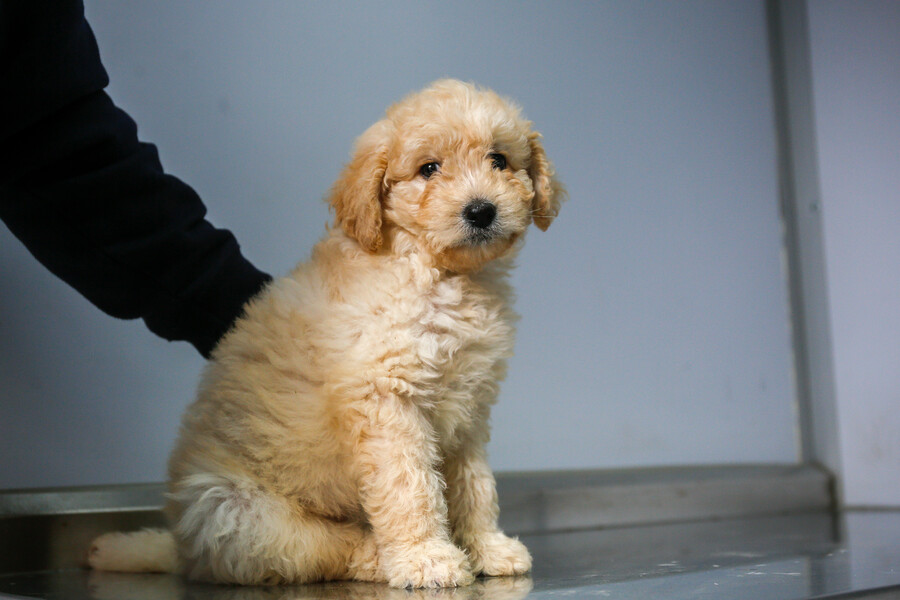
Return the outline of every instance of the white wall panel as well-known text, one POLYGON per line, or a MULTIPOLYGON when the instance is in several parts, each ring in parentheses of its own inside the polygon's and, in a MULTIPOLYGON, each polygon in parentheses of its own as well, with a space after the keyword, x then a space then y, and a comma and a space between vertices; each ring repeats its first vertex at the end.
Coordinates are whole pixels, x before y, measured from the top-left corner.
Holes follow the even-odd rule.
POLYGON ((844 500, 849 505, 900 506, 900 297, 900 37, 900 4, 891 1, 855 3, 820 1, 808 3, 813 86, 831 319, 844 500))

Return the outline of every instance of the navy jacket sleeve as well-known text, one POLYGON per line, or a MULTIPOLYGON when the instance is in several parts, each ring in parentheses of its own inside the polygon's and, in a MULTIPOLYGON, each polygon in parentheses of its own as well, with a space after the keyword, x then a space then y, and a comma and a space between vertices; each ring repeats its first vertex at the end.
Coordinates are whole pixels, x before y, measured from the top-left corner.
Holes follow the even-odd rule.
POLYGON ((214 227, 205 219, 206 209, 197 194, 183 182, 164 173, 154 145, 138 142, 136 125, 103 91, 109 81, 80 1, 34 2, 0 2, 0 218, 39 261, 105 312, 120 318, 142 318, 153 332, 167 339, 189 341, 206 357, 240 314, 245 303, 271 279, 251 265, 243 256, 232 233, 214 227))

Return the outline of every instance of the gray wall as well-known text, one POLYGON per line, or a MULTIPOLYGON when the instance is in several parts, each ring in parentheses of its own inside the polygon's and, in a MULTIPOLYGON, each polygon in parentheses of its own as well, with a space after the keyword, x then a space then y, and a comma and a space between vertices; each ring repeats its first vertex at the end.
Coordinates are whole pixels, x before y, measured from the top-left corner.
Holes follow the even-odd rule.
MULTIPOLYGON (((161 3, 131 0, 86 3, 112 83, 109 93, 139 122, 141 138, 158 144, 165 168, 193 185, 207 202, 213 223, 233 229, 250 259, 269 272, 282 273, 307 255, 329 217, 322 198, 358 135, 397 98, 442 76, 478 81, 518 100, 540 131, 572 198, 547 234, 532 230, 515 277, 522 319, 518 347, 495 415, 491 457, 496 469, 514 470, 697 463, 792 462, 797 456, 787 294, 782 264, 771 90, 762 2, 517 2, 395 3, 198 1, 161 3)), ((160 480, 181 412, 190 399, 202 361, 189 346, 158 341, 138 323, 107 318, 43 270, 4 228, 0 230, 0 488, 160 480)))

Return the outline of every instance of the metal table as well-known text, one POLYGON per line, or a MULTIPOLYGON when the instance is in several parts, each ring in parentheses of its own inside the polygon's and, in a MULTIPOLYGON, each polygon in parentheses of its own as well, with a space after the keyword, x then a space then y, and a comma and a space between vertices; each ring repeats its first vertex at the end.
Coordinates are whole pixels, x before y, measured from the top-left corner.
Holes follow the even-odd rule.
MULTIPOLYGON (((615 485, 601 477, 588 486, 572 487, 565 494, 567 476, 556 474, 551 492, 541 492, 545 483, 533 477, 501 484, 501 496, 522 527, 505 524, 507 530, 518 531, 534 556, 534 570, 529 576, 514 578, 485 578, 466 588, 431 590, 395 590, 384 585, 350 582, 274 587, 239 587, 188 583, 178 576, 150 574, 137 575, 92 572, 79 566, 91 538, 100 531, 162 524, 157 505, 159 486, 133 486, 112 495, 96 492, 90 511, 64 494, 49 503, 62 512, 32 509, 26 515, 0 514, 0 598, 155 600, 173 599, 262 600, 317 598, 365 599, 472 598, 510 599, 563 597, 582 598, 665 598, 669 599, 734 598, 747 600, 826 598, 900 598, 900 511, 879 511, 835 513, 808 500, 792 505, 783 501, 756 509, 764 514, 723 514, 723 510, 710 510, 713 497, 728 497, 698 483, 685 487, 683 476, 678 478, 680 490, 706 490, 703 497, 694 493, 692 504, 707 503, 706 517, 695 515, 666 522, 631 523, 620 510, 624 490, 621 477, 615 485), (616 515, 613 523, 591 518, 591 506, 599 513, 616 515), (602 509, 607 493, 613 493, 618 503, 609 510, 602 509), (543 523, 570 524, 566 529, 535 526, 543 523)), ((626 482, 647 505, 671 492, 648 485, 646 474, 626 482)), ((763 478, 755 471, 752 488, 761 489, 774 472, 763 478)), ((685 492, 671 491, 672 497, 684 497, 685 492)), ((736 489, 733 480, 722 489, 736 489)), ((707 473, 697 480, 713 481, 707 473)))

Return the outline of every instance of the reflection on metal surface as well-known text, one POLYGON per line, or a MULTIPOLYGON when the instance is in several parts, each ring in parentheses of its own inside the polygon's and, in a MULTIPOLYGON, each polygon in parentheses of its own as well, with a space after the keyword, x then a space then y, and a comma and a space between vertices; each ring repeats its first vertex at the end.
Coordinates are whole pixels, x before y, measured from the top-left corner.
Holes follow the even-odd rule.
POLYGON ((386 586, 357 582, 340 582, 288 587, 249 587, 201 585, 186 586, 180 579, 171 576, 150 584, 135 581, 126 575, 95 573, 89 577, 88 584, 92 600, 169 600, 175 598, 222 600, 294 600, 320 598, 347 600, 395 600, 422 600, 436 598, 450 600, 475 600, 484 599, 507 600, 519 600, 526 597, 532 589, 532 580, 528 577, 496 578, 479 580, 467 587, 432 590, 410 590, 390 588, 386 586))
POLYGON ((481 579, 470 587, 438 590, 396 590, 380 584, 341 582, 279 587, 242 587, 191 583, 172 575, 95 573, 82 568, 91 538, 102 532, 162 525, 161 486, 148 486, 0 492, 0 600, 11 597, 62 600, 298 600, 306 598, 368 599, 579 598, 648 598, 685 599, 720 598, 756 600, 857 597, 879 588, 900 587, 900 512, 850 513, 836 516, 828 510, 827 475, 810 467, 761 466, 736 468, 642 469, 630 471, 503 474, 498 477, 506 529, 519 533, 534 557, 534 571, 529 577, 481 579))
POLYGON ((86 563, 86 553, 91 541, 99 534, 108 531, 125 531, 165 525, 164 517, 159 510, 147 511, 123 511, 53 515, 41 515, 0 518, 0 573, 11 573, 83 567, 86 563))
POLYGON ((470 586, 457 588, 412 590, 390 588, 386 585, 357 582, 332 582, 306 585, 261 587, 257 586, 235 586, 189 583, 177 576, 157 574, 125 574, 69 570, 17 577, 18 589, 4 590, 20 597, 35 597, 53 599, 116 600, 302 600, 309 599, 357 600, 423 600, 430 599, 453 600, 519 600, 528 596, 533 586, 531 577, 488 578, 478 580, 470 586))
MULTIPOLYGON (((471 587, 437 590, 396 590, 380 584, 344 582, 274 587, 241 587, 190 583, 174 575, 97 573, 78 568, 48 568, 37 572, 0 575, 0 596, 70 600, 210 600, 391 599, 556 598, 657 598, 693 600, 707 598, 759 600, 856 597, 868 590, 900 585, 900 512, 887 511, 836 516, 825 512, 590 530, 529 534, 522 537, 534 556, 534 571, 529 577, 480 579, 471 587)), ((53 529, 54 535, 65 538, 68 531, 85 531, 88 515, 69 515, 77 521, 53 529)), ((39 542, 41 548, 61 548, 74 541, 39 542)), ((0 538, 6 557, 16 554, 8 539, 0 538)))

